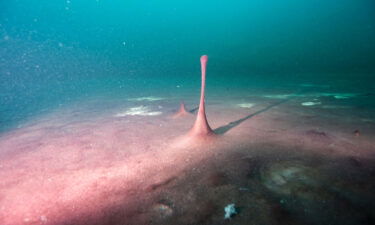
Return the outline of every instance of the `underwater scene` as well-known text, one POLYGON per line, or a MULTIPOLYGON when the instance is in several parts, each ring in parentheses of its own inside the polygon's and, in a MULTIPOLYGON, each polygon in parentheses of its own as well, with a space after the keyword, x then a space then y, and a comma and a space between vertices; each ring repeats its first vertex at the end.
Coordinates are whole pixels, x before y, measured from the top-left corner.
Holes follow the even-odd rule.
POLYGON ((0 225, 296 225, 375 225, 375 0, 369 0, 221 0, 191 1, 151 0, 0 0, 0 225))

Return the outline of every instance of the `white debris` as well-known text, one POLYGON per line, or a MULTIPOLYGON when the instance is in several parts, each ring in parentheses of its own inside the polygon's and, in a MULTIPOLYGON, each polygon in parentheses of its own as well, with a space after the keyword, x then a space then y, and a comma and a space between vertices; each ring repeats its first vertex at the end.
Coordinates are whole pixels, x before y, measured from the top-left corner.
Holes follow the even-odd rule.
POLYGON ((159 204, 155 204, 153 207, 154 212, 158 214, 161 218, 165 218, 169 217, 173 215, 173 209, 169 206, 165 204, 157 203, 159 204))
POLYGON ((225 219, 230 219, 233 215, 237 214, 236 207, 235 209, 235 204, 230 204, 228 205, 224 208, 225 213, 224 218, 225 219))

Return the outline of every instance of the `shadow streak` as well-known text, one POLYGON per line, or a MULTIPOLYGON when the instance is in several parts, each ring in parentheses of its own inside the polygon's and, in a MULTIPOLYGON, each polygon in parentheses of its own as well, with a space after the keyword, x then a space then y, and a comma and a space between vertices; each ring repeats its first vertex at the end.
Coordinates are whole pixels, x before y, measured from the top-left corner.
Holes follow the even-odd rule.
POLYGON ((217 128, 213 130, 215 132, 213 133, 220 134, 218 135, 224 134, 233 128, 239 125, 246 120, 252 118, 252 117, 260 114, 269 110, 274 107, 285 103, 296 97, 291 97, 276 103, 270 105, 265 108, 251 114, 235 121, 233 121, 229 123, 228 124, 217 128))
POLYGON ((199 108, 200 107, 196 107, 190 110, 188 110, 188 112, 193 113, 195 113, 199 108))

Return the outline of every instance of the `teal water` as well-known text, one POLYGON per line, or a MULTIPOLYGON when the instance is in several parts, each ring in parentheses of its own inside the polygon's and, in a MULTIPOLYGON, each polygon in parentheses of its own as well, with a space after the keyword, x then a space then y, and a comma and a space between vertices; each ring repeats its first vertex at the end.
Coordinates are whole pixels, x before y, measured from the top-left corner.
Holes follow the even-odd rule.
MULTIPOLYGON (((109 93, 122 96, 144 96, 150 93, 172 93, 177 85, 187 92, 199 84, 199 55, 206 54, 210 56, 208 90, 220 92, 261 89, 277 91, 287 89, 291 92, 299 88, 300 84, 328 85, 331 92, 360 92, 372 97, 375 69, 375 2, 371 0, 329 0, 299 1, 295 0, 241 1, 124 1, 84 0, 48 1, 0 1, 0 131, 10 129, 40 114, 85 97, 109 93)), ((364 106, 371 108, 371 99, 364 106)), ((352 103, 363 105, 361 101, 352 103)))

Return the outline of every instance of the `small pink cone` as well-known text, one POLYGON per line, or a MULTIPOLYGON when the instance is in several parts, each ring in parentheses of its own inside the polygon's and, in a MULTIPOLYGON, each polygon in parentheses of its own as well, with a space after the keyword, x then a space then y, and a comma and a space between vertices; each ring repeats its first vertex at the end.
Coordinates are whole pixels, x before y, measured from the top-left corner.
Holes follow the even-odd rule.
POLYGON ((186 109, 184 102, 182 102, 181 101, 179 110, 175 115, 174 113, 173 118, 185 117, 186 116, 191 115, 191 113, 189 113, 186 109))

